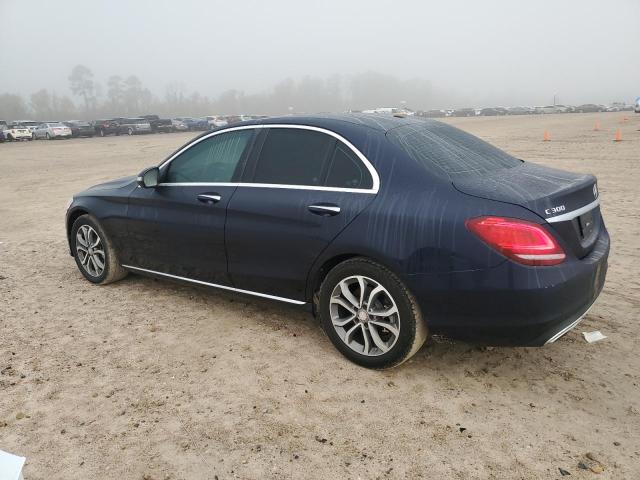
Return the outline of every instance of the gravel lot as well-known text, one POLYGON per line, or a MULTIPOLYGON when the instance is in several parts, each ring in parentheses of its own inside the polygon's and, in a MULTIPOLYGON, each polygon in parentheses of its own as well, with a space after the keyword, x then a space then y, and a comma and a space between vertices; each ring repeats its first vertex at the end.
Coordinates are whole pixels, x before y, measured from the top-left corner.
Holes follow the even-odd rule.
POLYGON ((392 371, 369 371, 351 364, 338 354, 309 313, 287 305, 133 276, 111 286, 95 287, 84 280, 67 252, 63 211, 70 195, 92 184, 137 172, 157 162, 191 137, 191 133, 0 144, 0 449, 27 457, 24 479, 198 479, 335 478, 516 479, 560 478, 559 467, 571 473, 571 478, 637 479, 640 471, 640 324, 640 114, 610 113, 455 119, 448 120, 523 159, 597 175, 605 219, 612 238, 609 276, 602 295, 579 328, 545 348, 484 348, 460 342, 428 342, 411 361, 392 371), (609 338, 587 345, 579 332, 599 329, 609 338), (612 142, 619 127, 624 141, 612 142), (602 131, 592 131, 596 120, 601 121, 602 131), (552 141, 541 142, 546 128, 552 141))

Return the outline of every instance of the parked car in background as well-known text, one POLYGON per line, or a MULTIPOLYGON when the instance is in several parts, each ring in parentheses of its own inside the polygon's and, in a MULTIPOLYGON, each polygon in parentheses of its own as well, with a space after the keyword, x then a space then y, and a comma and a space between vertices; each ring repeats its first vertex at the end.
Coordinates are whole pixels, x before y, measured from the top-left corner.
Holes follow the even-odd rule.
POLYGON ((72 120, 70 121, 63 122, 66 126, 70 128, 72 133, 72 137, 76 138, 79 137, 94 137, 95 133, 94 127, 88 122, 84 121, 72 120))
POLYGON ((635 102, 634 111, 636 113, 640 113, 640 97, 638 97, 635 102))
POLYGON ((40 122, 29 120, 22 120, 18 121, 14 121, 13 124, 17 126, 24 127, 28 128, 32 133, 42 122, 40 122))
POLYGON ((227 121, 224 117, 218 116, 208 116, 204 118, 206 118, 209 124, 209 128, 211 129, 220 127, 225 126, 229 123, 227 121))
POLYGON ((209 125, 208 120, 199 118, 187 117, 176 117, 175 120, 181 121, 185 125, 186 125, 188 130, 193 131, 202 131, 209 130, 209 125))
POLYGON ((450 116, 455 117, 471 117, 476 115, 475 109, 473 108, 461 108, 463 109, 459 109, 453 110, 450 116))
POLYGON ((534 114, 535 112, 534 108, 523 106, 517 106, 513 107, 509 107, 507 110, 507 114, 512 115, 525 115, 534 114))
POLYGON ((607 106, 606 111, 609 112, 631 111, 633 110, 633 106, 631 105, 627 105, 626 103, 622 102, 614 102, 607 106))
POLYGON ((96 135, 103 137, 109 135, 119 134, 119 122, 115 119, 104 119, 100 120, 95 120, 93 123, 94 130, 96 135))
POLYGON ((152 133, 151 125, 148 119, 141 118, 124 118, 119 122, 118 131, 119 134, 125 134, 132 135, 139 134, 152 133))
POLYGON ((229 115, 225 117, 229 125, 237 123, 241 121, 241 117, 238 115, 229 115))
POLYGON ((153 133, 163 132, 168 133, 174 131, 173 125, 171 119, 165 118, 161 118, 157 115, 144 115, 139 117, 149 121, 153 133))
POLYGON ((47 123, 42 123, 35 129, 33 133, 34 139, 47 139, 47 140, 72 138, 72 130, 66 125, 60 122, 49 122, 47 123))
MULTIPOLYGON (((300 305, 314 306, 324 331, 339 351, 358 365, 379 369, 398 365, 416 353, 430 332, 496 344, 540 346, 553 342, 576 326, 600 294, 605 282, 610 239, 602 218, 595 177, 522 161, 466 132, 434 120, 399 118, 377 114, 271 118, 201 134, 160 163, 137 174, 92 187, 73 196, 65 215, 69 250, 84 278, 97 285, 118 281, 131 272, 300 305)), ((138 288, 140 284, 132 283, 122 288, 138 288)))
POLYGON ((578 113, 604 112, 607 108, 601 105, 591 104, 584 104, 579 106, 575 107, 575 111, 578 113))
POLYGON ((32 132, 27 127, 16 124, 11 124, 3 131, 7 141, 31 140, 33 139, 32 132))
POLYGON ((508 114, 507 109, 500 107, 487 107, 489 108, 484 108, 480 110, 479 115, 484 116, 499 116, 508 114))
POLYGON ((571 111, 570 107, 563 105, 557 104, 555 105, 549 105, 541 107, 536 108, 540 111, 537 113, 548 114, 567 113, 571 111))
POLYGON ((433 109, 431 110, 423 111, 417 113, 417 116, 428 118, 441 118, 446 116, 446 112, 443 110, 433 109))
POLYGON ((180 118, 175 118, 171 120, 174 131, 188 131, 189 129, 188 125, 180 118))

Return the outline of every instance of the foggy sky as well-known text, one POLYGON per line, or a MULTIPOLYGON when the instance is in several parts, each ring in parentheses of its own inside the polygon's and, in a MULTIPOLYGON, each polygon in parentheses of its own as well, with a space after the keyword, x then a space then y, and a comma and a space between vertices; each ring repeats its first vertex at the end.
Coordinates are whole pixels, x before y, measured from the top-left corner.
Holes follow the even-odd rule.
POLYGON ((75 64, 87 65, 103 87, 109 75, 137 75, 154 94, 163 97, 168 83, 181 82, 186 89, 213 97, 230 88, 252 93, 268 90, 277 82, 288 77, 348 75, 371 70, 405 79, 418 77, 430 80, 435 88, 455 93, 461 104, 478 105, 550 104, 555 93, 562 103, 633 101, 640 93, 640 0, 500 1, 496 0, 382 1, 232 1, 184 1, 0 0, 0 91, 28 95, 43 87, 62 95, 69 94, 68 75, 75 64))

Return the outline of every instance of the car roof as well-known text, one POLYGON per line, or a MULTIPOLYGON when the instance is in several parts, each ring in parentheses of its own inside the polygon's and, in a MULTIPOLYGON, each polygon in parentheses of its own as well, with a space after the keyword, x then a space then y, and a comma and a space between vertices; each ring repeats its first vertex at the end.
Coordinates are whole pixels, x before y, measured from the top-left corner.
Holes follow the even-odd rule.
POLYGON ((234 127, 239 125, 280 124, 285 124, 304 125, 330 129, 339 129, 347 124, 357 125, 373 129, 381 132, 385 132, 394 128, 410 124, 437 122, 433 120, 411 117, 395 117, 391 115, 384 114, 344 113, 338 114, 295 115, 256 119, 238 124, 231 125, 230 127, 234 127))

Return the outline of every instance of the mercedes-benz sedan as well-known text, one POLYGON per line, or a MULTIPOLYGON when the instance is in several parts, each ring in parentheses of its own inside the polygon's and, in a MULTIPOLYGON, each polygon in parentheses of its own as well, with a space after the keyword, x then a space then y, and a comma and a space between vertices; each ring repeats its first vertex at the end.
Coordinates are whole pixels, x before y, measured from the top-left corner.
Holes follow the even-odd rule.
POLYGON ((132 272, 312 307, 331 341, 349 359, 368 368, 385 368, 399 364, 416 352, 430 331, 498 344, 539 345, 552 342, 575 326, 599 295, 606 277, 609 239, 600 211, 596 180, 592 175, 567 172, 522 161, 465 132, 434 120, 364 115, 266 118, 226 127, 200 135, 160 162, 135 176, 100 184, 74 196, 66 214, 66 227, 71 253, 84 277, 97 285, 113 282, 132 272))

